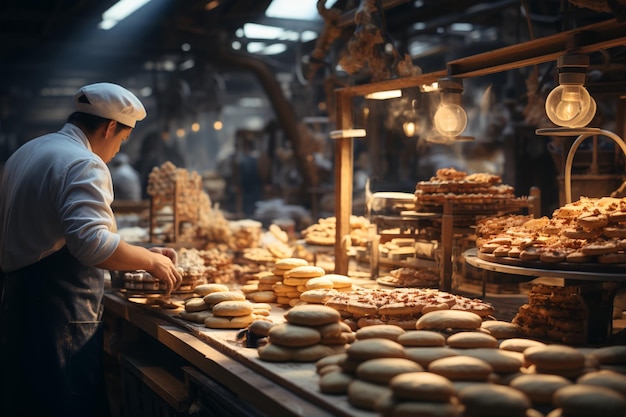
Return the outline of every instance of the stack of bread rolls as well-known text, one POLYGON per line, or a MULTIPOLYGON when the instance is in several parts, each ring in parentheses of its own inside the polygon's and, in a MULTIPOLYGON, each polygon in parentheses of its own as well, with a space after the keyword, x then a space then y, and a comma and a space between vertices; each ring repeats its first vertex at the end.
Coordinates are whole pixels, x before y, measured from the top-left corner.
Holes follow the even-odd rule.
POLYGON ((342 323, 338 312, 331 308, 319 305, 299 305, 290 309, 284 314, 285 322, 273 325, 268 332, 268 343, 258 348, 258 355, 261 360, 273 362, 314 362, 326 356, 332 355, 338 350, 344 350, 346 345, 352 342, 354 338, 351 329, 342 323))
POLYGON ((266 303, 255 303, 248 301, 242 291, 231 290, 226 285, 213 283, 199 285, 194 289, 196 295, 186 300, 184 306, 184 311, 180 312, 181 318, 191 322, 203 324, 208 328, 223 329, 244 329, 255 320, 262 319, 267 321, 272 307, 266 303))

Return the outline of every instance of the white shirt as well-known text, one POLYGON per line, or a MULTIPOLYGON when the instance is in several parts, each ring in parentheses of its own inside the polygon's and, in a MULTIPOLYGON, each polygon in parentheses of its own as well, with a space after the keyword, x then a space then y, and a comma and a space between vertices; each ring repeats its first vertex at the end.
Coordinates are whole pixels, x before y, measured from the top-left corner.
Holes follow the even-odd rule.
POLYGON ((7 161, 0 184, 0 266, 5 273, 30 265, 55 252, 66 245, 73 256, 86 265, 93 266, 105 260, 113 254, 122 238, 116 233, 115 217, 110 207, 113 197, 111 176, 105 162, 92 152, 87 136, 76 126, 67 122, 59 132, 45 135, 25 143, 7 161))

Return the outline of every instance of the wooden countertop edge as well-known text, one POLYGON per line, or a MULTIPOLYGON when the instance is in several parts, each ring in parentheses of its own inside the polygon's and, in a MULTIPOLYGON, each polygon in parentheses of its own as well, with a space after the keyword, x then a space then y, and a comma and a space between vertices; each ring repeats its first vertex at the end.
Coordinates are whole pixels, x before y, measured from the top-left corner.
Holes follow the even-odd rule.
MULTIPOLYGON (((324 404, 313 404, 295 393, 280 385, 204 342, 190 332, 152 314, 144 308, 137 306, 115 293, 107 292, 104 297, 105 313, 112 313, 130 322, 188 361, 194 366, 235 393, 243 400, 269 415, 298 416, 351 416, 340 410, 331 411, 324 408, 324 404)), ((355 410, 355 415, 359 415, 359 411, 355 410)))

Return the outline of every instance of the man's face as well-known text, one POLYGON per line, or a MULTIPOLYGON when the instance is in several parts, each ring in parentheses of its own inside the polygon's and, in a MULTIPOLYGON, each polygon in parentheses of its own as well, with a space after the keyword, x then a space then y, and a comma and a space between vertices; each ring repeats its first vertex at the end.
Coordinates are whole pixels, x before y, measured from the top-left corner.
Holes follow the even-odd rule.
POLYGON ((92 150, 106 163, 110 162, 119 151, 122 143, 128 139, 133 129, 131 128, 123 128, 118 131, 117 127, 118 125, 116 121, 111 121, 103 128, 98 130, 95 136, 95 140, 92 141, 92 150))

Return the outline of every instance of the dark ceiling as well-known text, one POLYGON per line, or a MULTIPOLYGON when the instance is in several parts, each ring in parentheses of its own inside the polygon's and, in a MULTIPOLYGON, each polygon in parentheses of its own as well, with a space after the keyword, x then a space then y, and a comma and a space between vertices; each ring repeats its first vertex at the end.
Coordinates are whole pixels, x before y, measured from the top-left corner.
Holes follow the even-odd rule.
MULTIPOLYGON (((242 74, 225 78, 232 90, 250 90, 255 77, 247 71, 235 70, 220 52, 228 49, 237 29, 247 22, 266 23, 296 30, 309 29, 322 31, 323 22, 306 22, 291 20, 272 20, 264 18, 264 12, 271 0, 220 0, 216 9, 205 9, 208 0, 154 0, 110 31, 97 30, 97 25, 104 10, 113 4, 114 0, 2 0, 0 4, 0 121, 18 117, 22 108, 33 110, 29 100, 35 100, 43 87, 72 90, 85 83, 105 80, 117 82, 137 88, 159 76, 160 64, 167 59, 179 64, 190 55, 195 59, 197 67, 208 72, 242 74), (184 42, 192 46, 188 53, 180 49, 184 42)), ((431 49, 415 59, 425 72, 444 69, 446 60, 528 40, 615 17, 620 10, 612 10, 605 5, 599 10, 576 6, 574 0, 381 0, 387 34, 406 50, 410 41, 422 40, 431 45, 431 49), (450 25, 459 22, 475 24, 485 38, 472 41, 467 34, 450 31, 450 25), (418 28, 415 22, 424 22, 418 28)), ((287 51, 279 56, 259 58, 271 71, 296 73, 301 59, 315 47, 314 41, 307 44, 292 43, 287 51)), ((360 1, 338 0, 334 7, 342 10, 343 43, 352 34, 354 13, 360 1)), ((609 0, 606 4, 620 5, 622 0, 609 0)), ((602 0, 589 2, 602 5, 602 0)), ((332 49, 327 58, 333 60, 332 49)))

